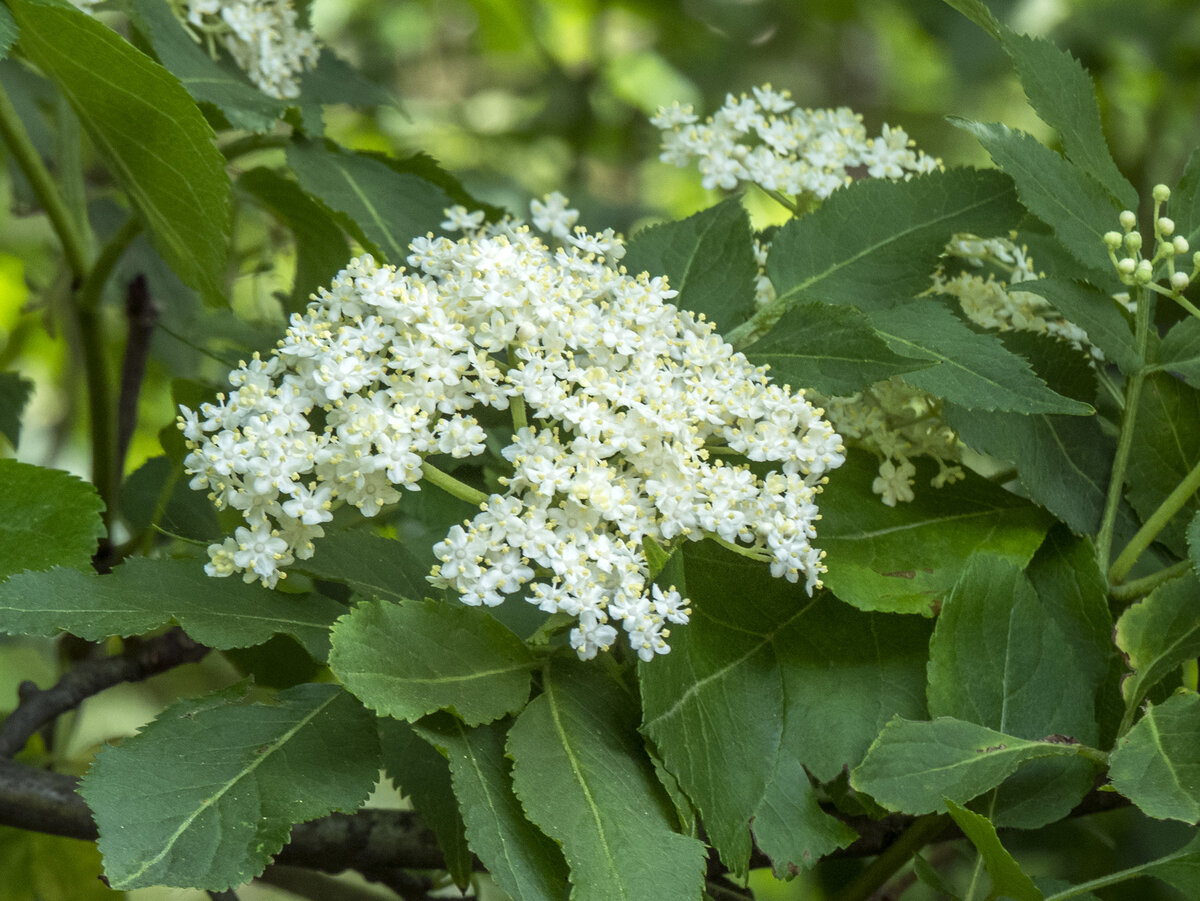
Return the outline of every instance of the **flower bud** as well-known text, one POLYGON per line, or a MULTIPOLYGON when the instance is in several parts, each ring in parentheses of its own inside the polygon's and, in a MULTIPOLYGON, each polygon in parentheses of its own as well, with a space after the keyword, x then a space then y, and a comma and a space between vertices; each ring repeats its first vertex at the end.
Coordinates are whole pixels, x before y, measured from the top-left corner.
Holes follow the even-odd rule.
POLYGON ((1120 248, 1123 240, 1121 233, 1114 231, 1108 231, 1103 237, 1104 243, 1110 250, 1115 251, 1120 248))
POLYGON ((1127 210, 1120 212, 1119 221, 1123 229, 1128 232, 1134 228, 1137 222, 1136 215, 1133 211, 1127 210))
POLYGON ((1124 276, 1131 276, 1137 267, 1137 261, 1129 257, 1119 260, 1117 266, 1118 272, 1124 276))
POLYGON ((1179 255, 1187 253, 1189 249, 1189 244, 1186 238, 1182 236, 1175 236, 1171 243, 1175 253, 1179 255))
POLYGON ((1152 193, 1154 200, 1160 203, 1164 203, 1169 199, 1171 192, 1169 187, 1161 183, 1154 186, 1152 193))
POLYGON ((1171 277, 1170 282, 1172 290, 1178 293, 1182 293, 1188 286, 1190 282, 1190 277, 1185 272, 1176 272, 1171 277))
POLYGON ((1175 223, 1169 217, 1160 217, 1156 222, 1156 232, 1163 237, 1172 235, 1175 229, 1175 223))
POLYGON ((1140 250, 1142 246, 1142 238, 1140 232, 1135 231, 1131 231, 1124 236, 1124 245, 1127 251, 1132 252, 1140 250))
POLYGON ((1136 267, 1134 274, 1134 279, 1137 283, 1145 285, 1150 283, 1153 278, 1153 264, 1148 260, 1142 260, 1136 267))

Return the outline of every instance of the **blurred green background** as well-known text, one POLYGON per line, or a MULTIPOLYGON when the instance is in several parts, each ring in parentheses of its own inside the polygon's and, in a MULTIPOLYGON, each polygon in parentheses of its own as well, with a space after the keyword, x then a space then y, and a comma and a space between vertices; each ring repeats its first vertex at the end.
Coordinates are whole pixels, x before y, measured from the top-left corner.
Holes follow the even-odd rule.
MULTIPOLYGON (((952 164, 988 165, 971 137, 946 121, 948 115, 1005 123, 1055 140, 1029 109, 1004 55, 982 31, 938 0, 623 0, 312 0, 310 14, 319 39, 397 97, 398 107, 369 112, 330 107, 326 116, 329 134, 349 146, 397 153, 429 152, 481 199, 522 212, 529 198, 559 189, 582 209, 584 224, 631 233, 647 223, 690 214, 716 201, 695 172, 658 162, 658 133, 646 120, 659 106, 677 100, 709 114, 732 94, 766 82, 789 90, 802 107, 848 106, 863 114, 870 135, 886 123, 903 126, 920 148, 952 164)), ((988 4, 1005 23, 1067 46, 1093 73, 1115 160, 1144 195, 1155 182, 1173 183, 1200 137, 1200 5, 1191 0, 993 0, 988 4)), ((55 307, 65 297, 57 244, 22 181, 5 170, 0 238, 0 370, 19 370, 37 384, 20 445, 1 452, 86 475, 86 418, 79 361, 55 307)), ((283 307, 272 293, 288 289, 292 251, 263 212, 241 199, 232 270, 235 315, 205 310, 138 242, 125 263, 126 272, 147 271, 162 318, 140 404, 141 420, 126 469, 130 472, 160 452, 157 432, 175 419, 169 384, 178 377, 214 381, 251 347, 269 345, 283 323, 283 307), (249 340, 234 315, 258 328, 249 340)), ((1010 839, 1014 851, 1035 873, 1078 881, 1165 853, 1183 842, 1181 831, 1122 810, 1010 839)), ((99 741, 131 731, 176 690, 235 678, 229 668, 208 664, 163 687, 157 682, 90 703, 57 753, 81 768, 99 741)), ((58 887, 9 895, 10 886, 68 871, 52 861, 74 860, 90 894, 112 897, 94 882, 95 864, 84 846, 6 832, 0 834, 0 894, 7 899, 92 897, 58 887)), ((60 152, 65 121, 48 92, 14 63, 5 62, 0 73, 48 158, 60 152)), ((0 712, 13 709, 19 680, 53 681, 57 655, 48 643, 0 642, 0 712)), ((83 146, 92 221, 115 226, 112 186, 93 165, 83 146)), ((825 898, 816 877, 782 884, 759 872, 754 883, 765 899, 825 898)), ((123 295, 120 289, 106 299, 114 379, 121 349, 123 295)), ((1176 898, 1170 891, 1142 880, 1100 894, 1111 899, 1176 898)), ((973 862, 964 850, 946 849, 934 857, 962 879, 973 862)), ((775 221, 777 210, 750 199, 759 226, 775 221)), ((134 893, 135 897, 203 898, 202 893, 134 893)), ((830 878, 859 863, 830 863, 830 878)), ((918 885, 905 898, 933 898, 918 885)))

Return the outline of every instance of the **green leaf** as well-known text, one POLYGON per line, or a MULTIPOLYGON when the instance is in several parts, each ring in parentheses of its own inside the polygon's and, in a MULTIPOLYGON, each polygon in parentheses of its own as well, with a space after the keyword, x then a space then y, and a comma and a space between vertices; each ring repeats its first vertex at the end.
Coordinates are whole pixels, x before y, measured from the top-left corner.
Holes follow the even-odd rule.
POLYGON ((1177 375, 1194 388, 1200 388, 1200 321, 1193 317, 1188 318, 1174 325, 1167 333, 1159 347, 1159 360, 1152 368, 1165 370, 1177 375))
POLYGON ((670 287, 679 293, 672 302, 679 307, 705 316, 723 332, 744 321, 754 312, 757 270, 750 219, 737 195, 683 220, 649 227, 638 232, 629 243, 622 263, 632 275, 646 271, 652 277, 667 275, 670 287))
MULTIPOLYGON (((771 781, 792 797, 803 797, 793 757, 822 781, 830 780, 859 760, 892 713, 923 717, 926 651, 930 628, 925 619, 862 613, 823 594, 811 600, 794 584, 771 577, 768 568, 716 547, 688 544, 684 549, 688 596, 694 611, 689 625, 672 631, 672 653, 639 667, 645 733, 652 739, 663 761, 700 812, 708 838, 734 872, 745 870, 751 849, 749 822, 779 798, 771 794, 771 781)), ((766 839, 779 854, 777 869, 804 857, 804 842, 825 843, 832 836, 819 820, 790 823, 795 832, 770 825, 766 839)))
POLYGON ((212 131, 198 108, 174 76, 94 18, 66 4, 48 5, 38 0, 11 0, 9 6, 21 28, 20 49, 62 90, 108 168, 144 222, 154 247, 182 280, 211 300, 220 302, 228 238, 230 187, 223 158, 212 143, 212 131))
POLYGON ((995 39, 1000 40, 1005 29, 981 0, 944 0, 945 3, 979 26, 995 39))
POLYGON ((171 7, 160 0, 129 0, 125 7, 135 25, 148 39, 159 60, 179 81, 196 102, 208 103, 217 107, 233 127, 261 133, 271 130, 286 108, 287 103, 262 93, 227 57, 218 62, 200 44, 192 38, 172 12, 171 7))
POLYGON ((1070 321, 1086 331, 1090 342, 1105 354, 1106 359, 1116 364, 1123 372, 1130 374, 1140 368, 1141 361, 1129 322, 1113 297, 1100 288, 1085 283, 1062 278, 1045 278, 1020 283, 1019 290, 1036 294, 1044 298, 1070 321))
POLYGON ((854 308, 813 302, 799 305, 788 310, 766 335, 744 351, 747 358, 756 365, 768 364, 771 368, 770 375, 775 382, 799 388, 812 388, 826 395, 850 395, 870 384, 898 374, 936 365, 933 360, 920 360, 898 355, 878 336, 865 316, 854 308))
POLYGON ((436 714, 418 721, 413 727, 419 735, 447 756, 454 790, 466 828, 467 840, 499 887, 512 897, 534 901, 561 901, 567 890, 568 868, 557 845, 527 819, 512 787, 512 763, 505 753, 505 741, 510 721, 499 721, 469 729, 449 714, 436 714))
POLYGON ((0 59, 7 59, 11 49, 18 39, 20 33, 16 22, 10 10, 4 6, 0 6, 0 59))
POLYGON ((330 599, 314 594, 288 594, 233 579, 210 578, 197 560, 133 558, 104 576, 63 569, 18 575, 0 586, 0 622, 7 633, 55 636, 62 630, 91 641, 141 634, 175 622, 199 643, 222 649, 258 645, 277 633, 290 634, 317 659, 323 659, 328 650, 330 625, 345 608, 330 599))
MULTIPOLYGON (((1128 499, 1144 522, 1162 502, 1200 461, 1200 392, 1165 373, 1156 373, 1145 379, 1127 471, 1128 499)), ((1187 524, 1200 508, 1200 496, 1193 496, 1168 523, 1156 539, 1181 558, 1186 555, 1184 532, 1187 524)))
POLYGON ((1158 819, 1179 819, 1193 824, 1200 820, 1200 695, 1190 692, 1179 692, 1160 705, 1148 705, 1144 716, 1120 741, 1110 757, 1109 777, 1113 787, 1148 815, 1158 819))
POLYGON ((757 847, 771 859, 774 875, 781 879, 794 877, 834 850, 848 846, 859 836, 854 829, 822 810, 808 775, 793 753, 782 749, 775 768, 765 788, 762 800, 753 815, 753 830, 757 847))
POLYGON ((1103 186, 1090 175, 1024 132, 1014 131, 1001 124, 986 124, 951 117, 951 122, 974 134, 980 141, 998 167, 1012 177, 1022 204, 1053 229, 1059 240, 1081 264, 1098 273, 1111 277, 1112 267, 1102 236, 1115 227, 1120 209, 1103 186))
POLYGON ((1177 851, 1142 866, 1142 873, 1159 879, 1174 887, 1186 897, 1195 897, 1200 895, 1200 834, 1185 846, 1177 851))
MULTIPOLYGON (((845 464, 832 474, 820 501, 822 517, 816 544, 827 552, 824 582, 840 599, 862 609, 932 615, 959 577, 972 553, 982 550, 1024 566, 1036 551, 1050 525, 1049 517, 1031 504, 968 471, 964 480, 939 489, 922 488, 912 502, 888 508, 870 489, 877 472, 877 460, 868 454, 851 451, 845 464)), ((924 459, 916 461, 918 482, 927 485, 937 469, 924 459)))
POLYGON ((920 882, 932 889, 937 893, 936 897, 952 899, 952 901, 962 901, 961 895, 955 892, 940 872, 928 862, 918 853, 913 855, 912 861, 914 874, 920 882))
POLYGON ((0 580, 26 570, 47 570, 57 566, 90 569, 91 559, 105 531, 101 516, 104 506, 93 486, 67 473, 10 460, 0 460, 0 485, 3 489, 4 504, 0 506, 0 580))
POLYGON ((118 891, 153 885, 226 890, 259 875, 288 838, 292 825, 336 811, 353 811, 367 798, 379 770, 379 750, 373 719, 345 690, 331 684, 304 684, 280 693, 275 703, 242 705, 205 698, 175 704, 134 737, 100 751, 79 790, 95 815, 108 882, 118 891))
POLYGON ((1124 654, 1132 671, 1121 685, 1127 708, 1132 709, 1139 705, 1150 689, 1186 661, 1200 656, 1200 582, 1193 571, 1160 585, 1146 597, 1126 610, 1118 620, 1115 633, 1116 644, 1124 654))
POLYGON ((536 661, 521 640, 484 611, 445 601, 408 601, 400 603, 374 602, 360 604, 334 626, 329 664, 336 676, 370 708, 382 714, 410 721, 442 709, 452 710, 470 726, 485 723, 522 709, 529 695, 530 672, 536 661))
POLYGON ((1080 63, 1067 51, 1044 39, 1020 35, 1006 29, 1001 39, 1002 45, 1013 61, 1018 75, 1032 106, 1042 120, 1058 132, 1067 157, 1084 172, 1096 179, 1123 208, 1137 210, 1139 201, 1135 188, 1119 171, 1109 152, 1101 124, 1100 112, 1092 79, 1080 63))
POLYGON ((389 717, 381 717, 377 722, 384 769, 397 787, 408 797, 427 825, 433 830, 446 861, 446 868, 461 890, 467 888, 473 871, 474 860, 465 835, 465 827, 452 784, 450 768, 444 756, 416 734, 412 725, 389 717))
POLYGON ((1200 246, 1200 148, 1192 151, 1177 186, 1173 189, 1164 214, 1174 219, 1177 226, 1176 234, 1184 236, 1192 248, 1200 246))
MULTIPOLYGON (((1105 433, 1097 417, 970 411, 946 403, 942 417, 970 449, 1015 464, 1019 480, 1027 496, 1058 517, 1079 534, 1095 533, 1099 527, 1116 447, 1115 439, 1105 433)), ((1024 344, 1027 358, 1033 360, 1052 388, 1065 396, 1082 399, 1096 396, 1095 375, 1078 352, 1065 343, 1041 336, 1015 334, 1005 336, 1011 349, 1024 344)))
POLYGON ((166 456, 158 456, 148 460, 127 477, 121 488, 121 515, 131 533, 138 534, 151 527, 152 523, 169 534, 204 542, 221 541, 223 536, 217 512, 208 499, 200 492, 190 489, 181 467, 166 456))
POLYGON ((63 837, 10 827, 0 827, 0 871, 5 875, 5 901, 47 901, 51 899, 69 899, 73 901, 113 901, 115 894, 96 877, 102 865, 99 853, 93 844, 63 837))
POLYGON ((295 242, 296 266, 289 311, 302 313, 316 288, 329 285, 336 273, 344 268, 350 257, 345 237, 333 218, 292 181, 267 168, 259 167, 243 173, 238 179, 237 186, 251 195, 292 231, 295 242))
POLYGON ((863 179, 833 193, 813 213, 788 221, 772 242, 767 268, 780 305, 786 307, 812 300, 855 306, 867 312, 904 302, 927 289, 945 244, 954 233, 1005 234, 1019 221, 1022 213, 1013 196, 1011 181, 1001 173, 962 169, 920 175, 906 181, 863 179))
POLYGON ((22 415, 34 387, 33 382, 15 373, 0 373, 0 435, 4 435, 15 450, 19 442, 22 415))
MULTIPOLYGON (((1040 739, 1059 734, 1092 745, 1098 739, 1092 701, 1103 671, 1094 671, 1092 679, 1082 678, 1073 635, 1064 631, 1049 613, 1033 587, 1012 562, 980 553, 971 559, 939 615, 930 645, 928 696, 930 714, 966 720, 1019 738, 1040 739)), ((1089 762, 1082 759, 1037 761, 1000 788, 991 816, 998 825, 1036 828, 1066 816, 1091 789, 1094 773, 1089 762)))
POLYGON ((1090 405, 1061 395, 1048 388, 1025 359, 1008 351, 997 336, 975 332, 944 304, 932 299, 919 299, 892 310, 874 312, 870 316, 873 325, 894 351, 913 357, 934 361, 936 365, 902 375, 906 383, 969 409, 1010 411, 1020 413, 1049 413, 1087 416, 1095 411, 1090 405))
POLYGON ((404 543, 360 530, 330 531, 319 541, 315 555, 297 566, 316 578, 345 583, 364 597, 395 601, 422 600, 433 593, 426 578, 430 568, 417 559, 404 543))
POLYGON ((1200 572, 1200 512, 1197 512, 1193 517, 1186 534, 1186 538, 1189 552, 1189 557, 1192 562, 1194 572, 1200 572))
POLYGON ((557 661, 545 671, 544 693, 529 704, 509 731, 507 750, 513 761, 513 786, 530 819, 561 846, 570 867, 573 900, 588 901, 617 898, 652 901, 695 900, 705 885, 705 850, 702 842, 675 832, 673 807, 655 776, 637 730, 637 701, 593 666, 574 661, 557 661))
POLYGON ((945 804, 950 815, 966 836, 977 849, 992 880, 993 893, 1019 901, 1042 901, 1044 895, 1035 885, 1030 877, 1022 871, 1016 861, 1000 842, 995 826, 985 817, 946 799, 945 804))
POLYGON ((403 161, 384 161, 376 157, 342 149, 331 143, 296 141, 287 148, 287 160, 303 189, 338 215, 348 232, 382 261, 402 266, 409 253, 408 246, 412 239, 440 229, 445 210, 455 202, 444 190, 420 175, 403 170, 403 161))
POLYGON ((976 724, 945 717, 926 722, 913 722, 897 716, 890 721, 873 744, 864 761, 851 773, 851 784, 856 790, 866 792, 886 808, 917 814, 946 811, 945 800, 964 803, 997 786, 1027 761, 1045 757, 1067 757, 1076 755, 1076 746, 1045 741, 1029 741, 1001 733, 976 724))

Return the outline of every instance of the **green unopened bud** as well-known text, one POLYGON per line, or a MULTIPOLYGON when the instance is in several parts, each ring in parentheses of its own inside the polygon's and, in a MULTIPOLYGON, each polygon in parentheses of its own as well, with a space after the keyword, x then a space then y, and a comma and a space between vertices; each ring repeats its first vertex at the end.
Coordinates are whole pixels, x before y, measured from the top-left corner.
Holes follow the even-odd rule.
POLYGON ((1156 222, 1156 229, 1158 234, 1165 237, 1172 235, 1175 229, 1175 223, 1169 217, 1160 217, 1156 222))
POLYGON ((1188 286, 1190 282, 1190 276, 1183 272, 1175 272, 1170 279, 1170 283, 1173 290, 1178 293, 1182 293, 1188 286))
POLYGON ((1131 231, 1124 236, 1124 245, 1128 252, 1138 251, 1142 246, 1142 238, 1139 231, 1131 231))
POLYGON ((1148 260, 1142 260, 1136 267, 1134 274, 1134 279, 1137 283, 1142 285, 1149 284, 1153 277, 1153 264, 1148 260))
POLYGON ((1155 201, 1162 203, 1166 202, 1169 198, 1171 193, 1170 188, 1164 184, 1156 184, 1152 191, 1152 195, 1155 201))
POLYGON ((1117 266, 1118 272, 1124 276, 1132 276, 1137 267, 1137 261, 1129 257, 1119 260, 1117 266))
POLYGON ((1187 253, 1189 249, 1189 244, 1186 238, 1182 236, 1175 236, 1172 241, 1171 244, 1174 250, 1177 255, 1182 255, 1187 253))
POLYGON ((1133 229, 1136 224, 1136 215, 1133 211, 1125 210, 1119 214, 1119 221, 1123 229, 1127 232, 1133 229))
POLYGON ((1103 237, 1104 242, 1107 247, 1114 252, 1121 247, 1123 239, 1121 233, 1114 231, 1108 231, 1103 237))

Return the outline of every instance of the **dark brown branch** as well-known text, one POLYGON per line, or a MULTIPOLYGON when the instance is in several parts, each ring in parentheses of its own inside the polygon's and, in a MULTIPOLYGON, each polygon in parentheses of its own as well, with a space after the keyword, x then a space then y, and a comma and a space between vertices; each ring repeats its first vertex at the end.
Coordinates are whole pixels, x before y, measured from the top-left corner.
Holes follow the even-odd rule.
POLYGON ((198 661, 206 655, 209 649, 194 642, 178 628, 135 645, 126 654, 82 662, 64 675, 53 687, 43 690, 28 682, 21 686, 19 705, 0 726, 0 758, 10 758, 23 749, 31 736, 64 713, 77 707, 86 699, 108 688, 124 682, 137 682, 185 663, 198 661))
POLYGON ((157 323, 159 312, 152 300, 145 277, 139 273, 127 286, 125 309, 128 326, 128 333, 123 359, 117 410, 117 442, 115 462, 118 473, 122 470, 129 445, 136 427, 138 401, 145 374, 152 336, 157 323))

